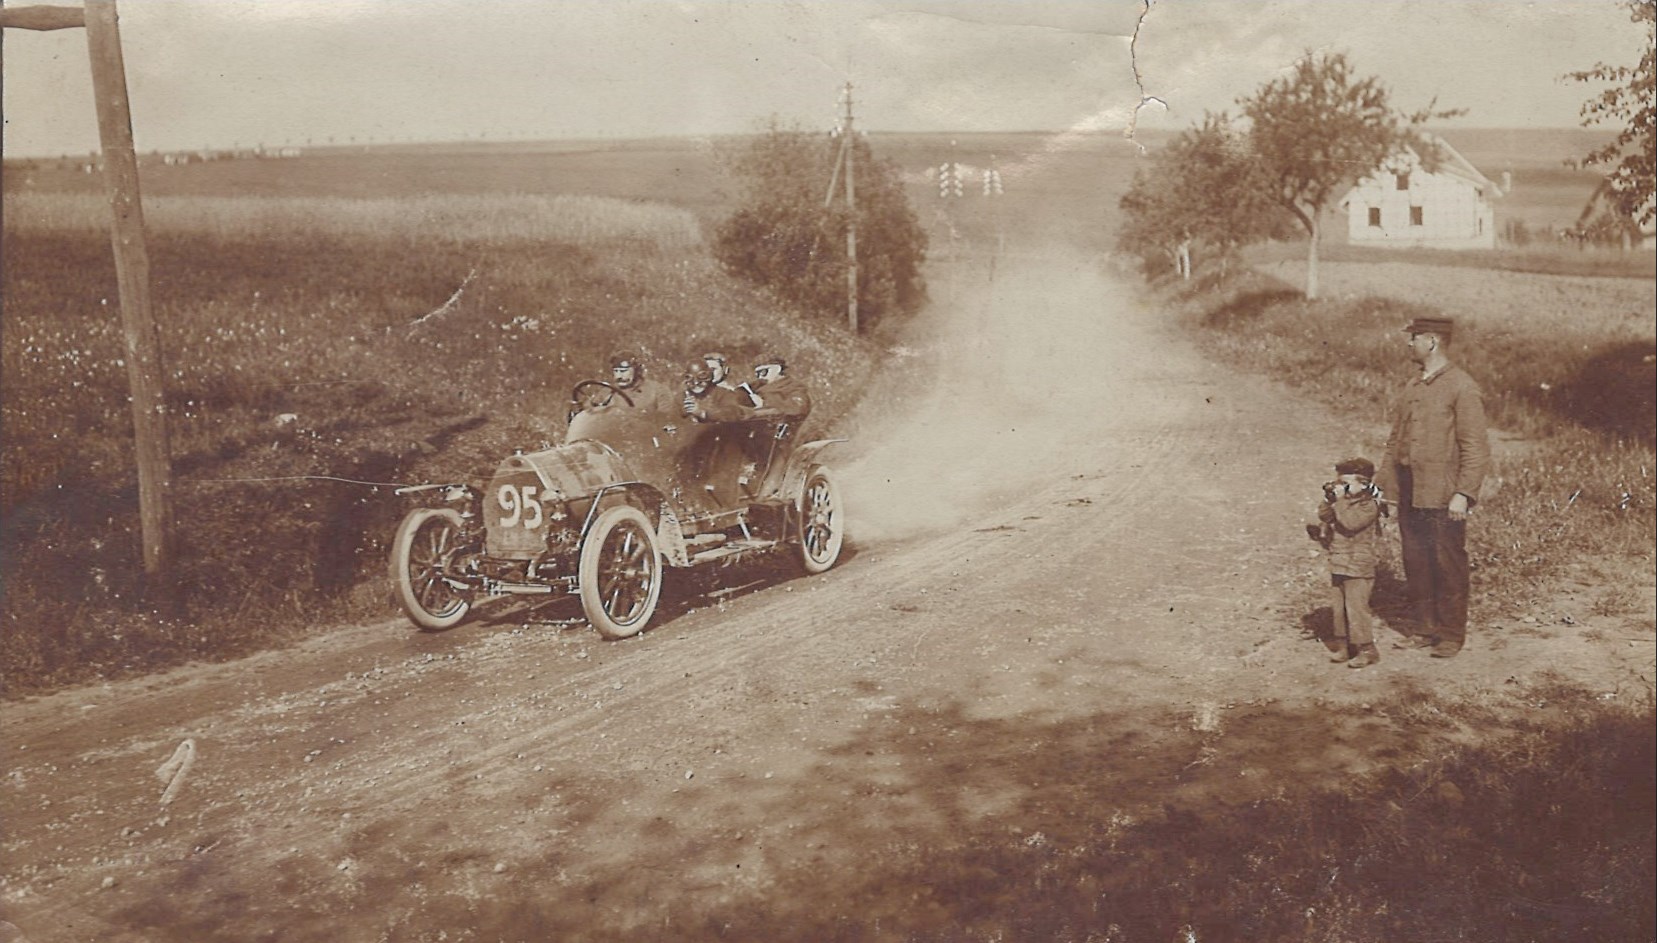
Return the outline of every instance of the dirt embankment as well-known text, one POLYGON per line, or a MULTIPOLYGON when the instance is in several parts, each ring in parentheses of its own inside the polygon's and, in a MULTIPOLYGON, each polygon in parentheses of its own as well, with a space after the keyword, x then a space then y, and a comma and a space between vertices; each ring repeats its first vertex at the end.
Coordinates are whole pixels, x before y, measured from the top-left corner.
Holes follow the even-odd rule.
POLYGON ((1326 662, 1302 601, 1321 571, 1299 526, 1332 459, 1360 445, 1318 408, 1204 362, 1090 259, 1045 251, 956 272, 939 339, 913 345, 910 360, 937 378, 927 394, 875 405, 852 429, 858 440, 841 464, 855 545, 842 566, 819 578, 777 580, 768 569, 731 570, 721 591, 674 595, 654 629, 633 642, 602 644, 589 630, 486 620, 443 634, 420 634, 395 621, 341 630, 295 650, 128 683, 79 689, 7 708, 5 726, 3 912, 32 940, 708 939, 728 920, 766 913, 781 927, 838 925, 849 939, 898 939, 979 919, 993 901, 932 898, 925 886, 885 887, 918 849, 983 839, 1065 847, 1173 805, 1201 816, 1248 797, 1417 759, 1501 730, 1503 716, 1536 712, 1556 684, 1585 686, 1613 700, 1646 697, 1653 647, 1566 595, 1554 610, 1474 629, 1467 652, 1448 663, 1388 649, 1381 665, 1357 673, 1326 662), (1480 705, 1487 726, 1405 724, 1387 705, 1420 702, 1426 693, 1480 705), (182 781, 161 781, 156 771, 188 739, 196 755, 182 781))

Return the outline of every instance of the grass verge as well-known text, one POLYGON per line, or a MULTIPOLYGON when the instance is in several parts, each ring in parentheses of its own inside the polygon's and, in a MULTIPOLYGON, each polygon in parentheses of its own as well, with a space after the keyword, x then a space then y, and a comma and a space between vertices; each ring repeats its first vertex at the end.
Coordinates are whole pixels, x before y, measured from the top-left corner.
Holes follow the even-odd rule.
MULTIPOLYGON (((1320 258, 1334 262, 1404 262, 1417 265, 1567 276, 1649 278, 1657 277, 1657 252, 1636 249, 1628 251, 1610 247, 1562 245, 1540 245, 1473 250, 1418 248, 1384 248, 1332 241, 1320 246, 1320 258)), ((1250 247, 1244 255, 1251 264, 1261 265, 1283 261, 1304 261, 1307 252, 1305 242, 1279 242, 1250 247)))

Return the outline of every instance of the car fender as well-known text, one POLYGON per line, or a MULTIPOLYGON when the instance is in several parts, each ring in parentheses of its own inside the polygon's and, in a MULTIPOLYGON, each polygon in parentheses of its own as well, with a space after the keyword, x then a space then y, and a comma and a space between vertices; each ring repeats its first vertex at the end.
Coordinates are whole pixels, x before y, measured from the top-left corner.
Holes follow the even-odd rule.
POLYGON ((806 477, 811 467, 818 464, 818 455, 829 446, 850 441, 845 438, 830 438, 803 443, 794 449, 780 487, 775 497, 788 503, 797 505, 802 494, 806 477))
POLYGON ((662 514, 669 508, 661 491, 653 485, 642 481, 619 481, 602 487, 594 494, 580 532, 584 540, 597 515, 607 508, 620 504, 630 504, 645 513, 654 528, 663 526, 662 514))

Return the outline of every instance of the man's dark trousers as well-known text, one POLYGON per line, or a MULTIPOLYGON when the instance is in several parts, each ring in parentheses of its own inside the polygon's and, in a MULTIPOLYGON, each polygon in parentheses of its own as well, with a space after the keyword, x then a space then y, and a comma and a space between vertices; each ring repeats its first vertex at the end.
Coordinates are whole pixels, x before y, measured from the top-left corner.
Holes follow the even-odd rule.
POLYGON ((1416 509, 1405 506, 1400 509, 1399 523, 1405 576, 1420 625, 1419 634, 1435 637, 1459 647, 1465 640, 1467 622, 1470 569, 1465 545, 1466 521, 1451 521, 1445 508, 1416 509))

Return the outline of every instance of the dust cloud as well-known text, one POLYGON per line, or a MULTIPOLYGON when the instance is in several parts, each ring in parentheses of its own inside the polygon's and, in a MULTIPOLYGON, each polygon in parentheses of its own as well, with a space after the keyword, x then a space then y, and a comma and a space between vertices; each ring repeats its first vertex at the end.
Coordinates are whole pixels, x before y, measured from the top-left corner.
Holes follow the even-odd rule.
POLYGON ((1070 477, 1097 471, 1102 443, 1132 401, 1132 365, 1156 354, 1128 314, 1132 301, 1106 270, 1103 258, 1057 248, 1047 252, 951 260, 931 273, 932 304, 913 332, 926 346, 895 347, 889 369, 900 376, 870 391, 853 420, 852 459, 837 464, 852 539, 866 545, 924 536, 981 522, 1007 504, 1070 477))

